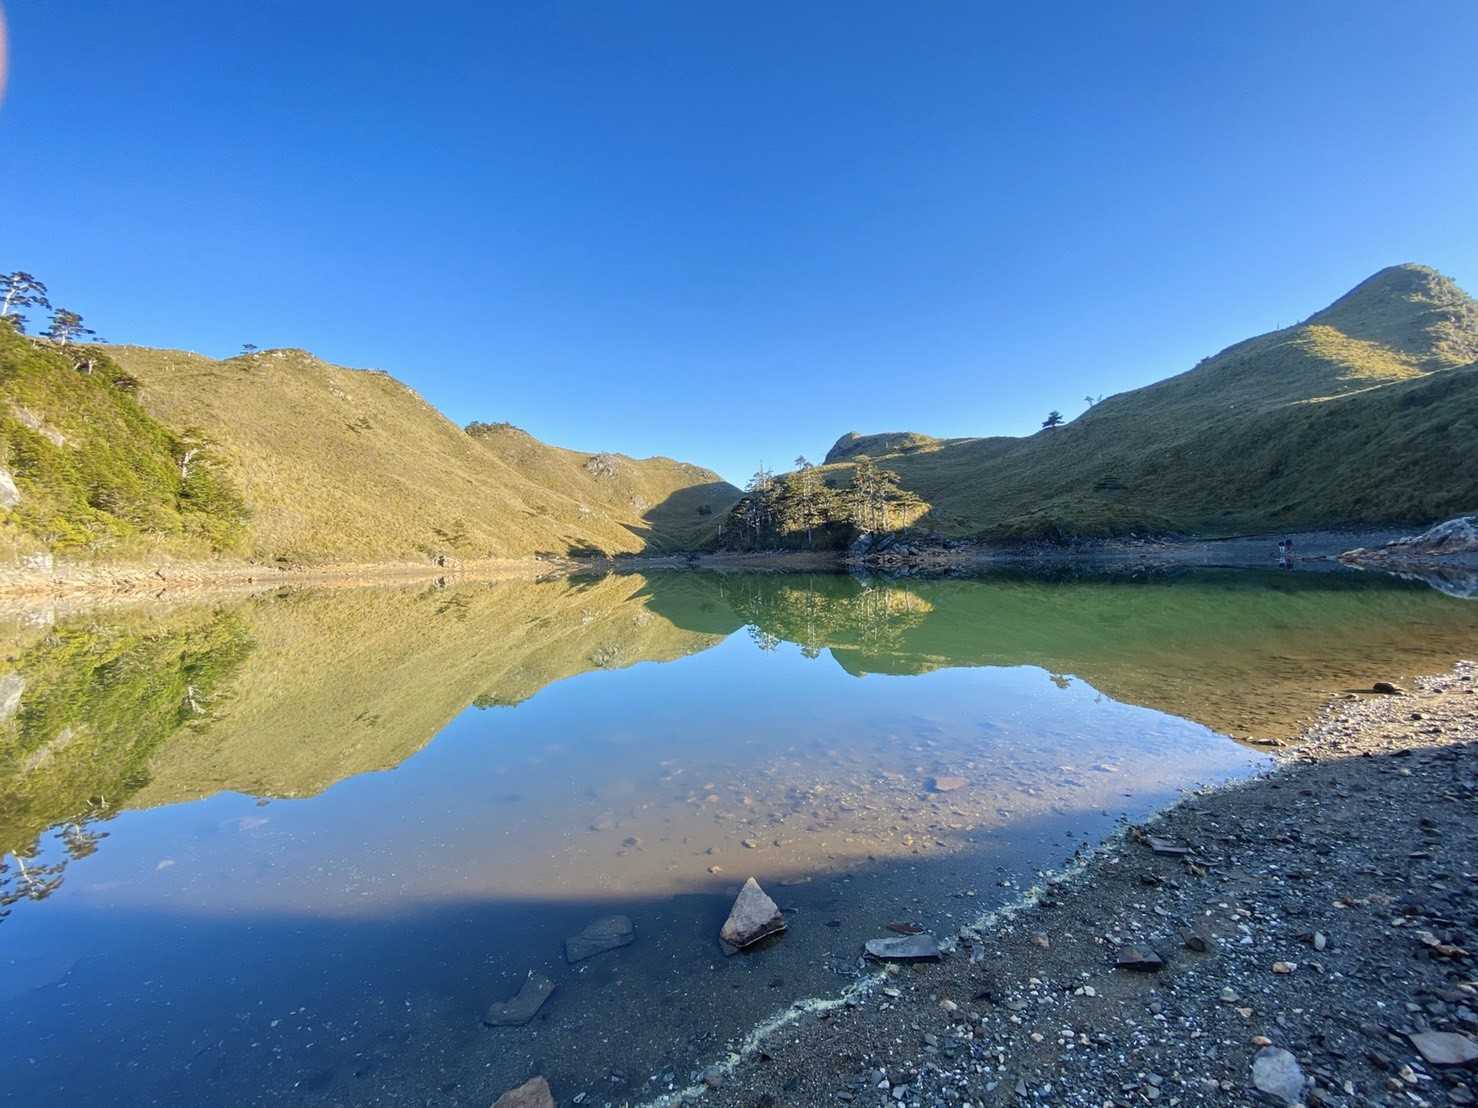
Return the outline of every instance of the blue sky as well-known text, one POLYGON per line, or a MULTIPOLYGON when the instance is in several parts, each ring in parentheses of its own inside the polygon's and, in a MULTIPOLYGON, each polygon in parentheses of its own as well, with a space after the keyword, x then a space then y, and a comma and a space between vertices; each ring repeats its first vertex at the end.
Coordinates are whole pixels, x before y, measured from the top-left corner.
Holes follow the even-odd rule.
POLYGON ((392 371, 458 421, 508 419, 559 445, 682 457, 741 480, 759 464, 821 455, 844 430, 914 429, 941 435, 1031 432, 1050 407, 1078 414, 1085 393, 1111 393, 1180 371, 1230 342, 1309 314, 1385 264, 1423 260, 1478 290, 1478 3, 996 4, 429 3, 10 0, 11 79, 0 122, 7 204, 0 230, 0 269, 27 268, 108 338, 230 355, 244 343, 306 347, 335 362, 392 371))

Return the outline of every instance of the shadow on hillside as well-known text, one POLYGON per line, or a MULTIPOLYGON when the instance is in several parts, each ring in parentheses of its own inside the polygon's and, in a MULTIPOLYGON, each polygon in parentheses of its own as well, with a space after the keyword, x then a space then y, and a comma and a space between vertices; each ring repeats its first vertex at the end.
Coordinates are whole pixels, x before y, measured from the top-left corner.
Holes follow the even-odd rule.
POLYGON ((642 516, 643 526, 627 525, 627 529, 643 540, 646 553, 681 553, 711 548, 728 513, 739 498, 739 490, 726 482, 718 481, 689 486, 675 491, 660 503, 647 509, 642 516))

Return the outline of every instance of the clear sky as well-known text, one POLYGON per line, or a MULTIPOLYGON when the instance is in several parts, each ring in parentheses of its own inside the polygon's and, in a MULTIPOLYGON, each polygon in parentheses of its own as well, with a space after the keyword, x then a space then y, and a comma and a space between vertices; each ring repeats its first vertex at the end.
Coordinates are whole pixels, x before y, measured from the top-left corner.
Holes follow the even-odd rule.
POLYGON ((1111 393, 1180 371, 1230 342, 1307 315, 1387 263, 1425 261, 1478 290, 1478 2, 970 3, 391 3, 372 0, 9 0, 11 84, 0 114, 0 269, 29 269, 109 339, 232 355, 244 344, 305 347, 334 362, 390 370, 458 421, 507 419, 560 446, 679 456, 741 480, 762 461, 785 469, 799 452, 818 458, 841 432, 909 429, 944 435, 1031 432, 1050 407, 1077 415, 1085 393, 1111 393))

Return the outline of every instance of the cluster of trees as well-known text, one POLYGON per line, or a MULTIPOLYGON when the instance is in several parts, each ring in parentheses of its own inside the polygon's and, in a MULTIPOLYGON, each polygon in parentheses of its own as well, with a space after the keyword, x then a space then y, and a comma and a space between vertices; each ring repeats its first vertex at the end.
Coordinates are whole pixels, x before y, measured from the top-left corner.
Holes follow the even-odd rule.
POLYGON ((41 308, 52 312, 47 329, 41 334, 62 347, 91 338, 98 342, 107 341, 96 337, 96 332, 85 326, 82 315, 64 308, 54 308, 50 302, 46 285, 30 273, 19 270, 0 275, 0 319, 11 325, 19 333, 25 334, 28 319, 20 309, 41 308))
POLYGON ((851 479, 846 488, 836 488, 821 470, 803 456, 795 459, 793 472, 779 476, 762 466, 747 483, 746 493, 734 509, 730 527, 751 547, 795 544, 804 536, 804 546, 815 547, 817 532, 833 532, 843 525, 858 533, 870 534, 892 530, 911 521, 924 505, 919 497, 901 486, 897 473, 883 468, 865 454, 854 458, 851 479))

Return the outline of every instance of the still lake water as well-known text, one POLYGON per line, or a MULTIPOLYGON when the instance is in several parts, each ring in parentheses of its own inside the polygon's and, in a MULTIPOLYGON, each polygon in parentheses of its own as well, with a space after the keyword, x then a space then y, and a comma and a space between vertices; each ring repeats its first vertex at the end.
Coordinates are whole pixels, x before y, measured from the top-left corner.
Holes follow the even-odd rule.
POLYGON ((1478 649, 1478 603, 1375 574, 1194 570, 1094 574, 1074 570, 937 580, 685 572, 416 588, 301 591, 164 608, 16 614, 4 625, 6 668, 0 679, 0 897, 0 1102, 31 1105, 486 1104, 536 1071, 549 1075, 561 1104, 639 1104, 688 1081, 754 1024, 802 997, 834 994, 856 977, 861 943, 903 920, 946 934, 1017 895, 1040 873, 1193 787, 1257 771, 1267 758, 1235 737, 1288 734, 1333 691, 1442 669, 1478 649), (725 959, 715 939, 739 882, 753 873, 788 913, 789 931, 752 952, 725 959), (634 944, 568 966, 561 940, 613 912, 635 921, 634 944), (550 976, 557 991, 526 1027, 485 1027, 487 1005, 512 996, 531 969, 550 976), (964 789, 930 792, 930 777, 964 776, 964 789))

